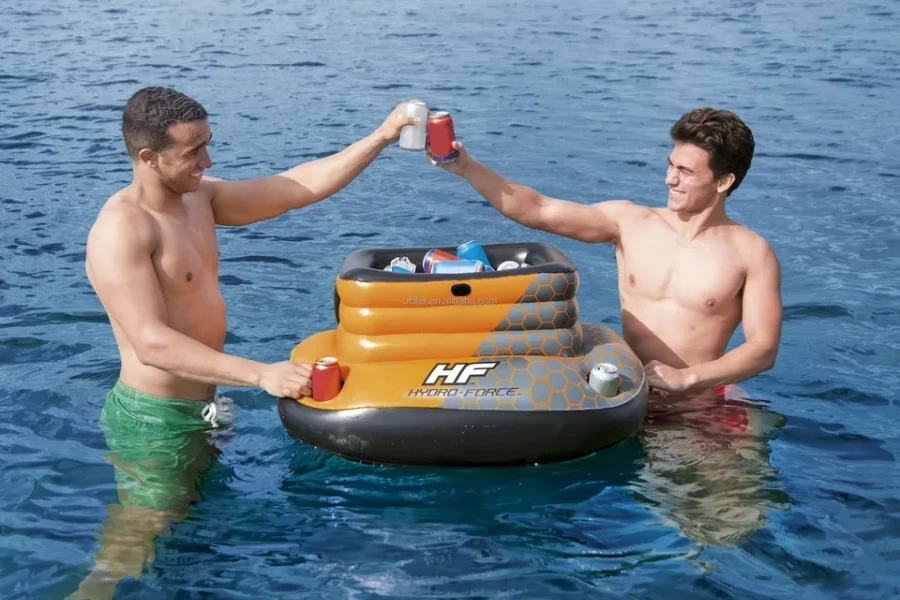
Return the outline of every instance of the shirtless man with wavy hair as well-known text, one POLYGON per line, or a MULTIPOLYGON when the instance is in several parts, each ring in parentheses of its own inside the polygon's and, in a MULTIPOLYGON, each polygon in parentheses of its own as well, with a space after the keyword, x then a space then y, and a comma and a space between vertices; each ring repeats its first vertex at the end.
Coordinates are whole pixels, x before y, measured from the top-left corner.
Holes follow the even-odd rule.
POLYGON ((439 166, 466 179, 499 213, 525 226, 589 243, 610 243, 616 245, 623 337, 644 363, 650 386, 660 390, 681 392, 726 386, 745 380, 774 366, 780 342, 782 323, 781 270, 776 254, 764 238, 726 215, 726 199, 738 189, 750 167, 755 145, 752 132, 738 116, 727 110, 700 107, 683 115, 669 130, 673 142, 665 182, 669 189, 666 208, 644 207, 628 200, 611 200, 588 204, 547 197, 528 187, 507 180, 471 157, 459 141, 455 145, 460 157, 439 166), (727 353, 727 345, 741 322, 747 341, 727 353))

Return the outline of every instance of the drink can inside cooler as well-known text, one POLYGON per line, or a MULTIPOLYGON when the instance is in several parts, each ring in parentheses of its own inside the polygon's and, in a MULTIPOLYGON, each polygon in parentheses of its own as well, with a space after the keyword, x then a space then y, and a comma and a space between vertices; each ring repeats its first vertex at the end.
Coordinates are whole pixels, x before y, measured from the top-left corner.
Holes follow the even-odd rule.
POLYGON ((432 271, 433 266, 439 262, 446 261, 456 261, 460 260, 459 257, 445 251, 438 249, 432 249, 427 252, 423 258, 423 270, 427 273, 433 272, 432 271))
POLYGON ((485 270, 485 265, 481 261, 473 260, 458 260, 454 261, 445 261, 434 263, 430 272, 435 274, 442 273, 444 274, 482 272, 485 270))
POLYGON ((485 270, 492 271, 493 269, 484 249, 480 244, 473 240, 460 245, 457 249, 457 255, 460 259, 467 260, 476 260, 481 262, 485 265, 485 270))

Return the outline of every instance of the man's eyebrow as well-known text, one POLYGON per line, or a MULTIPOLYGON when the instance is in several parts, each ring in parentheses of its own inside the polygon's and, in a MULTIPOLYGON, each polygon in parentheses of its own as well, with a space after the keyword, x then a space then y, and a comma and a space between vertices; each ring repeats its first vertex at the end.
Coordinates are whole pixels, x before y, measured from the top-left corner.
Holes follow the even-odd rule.
POLYGON ((192 147, 191 147, 189 151, 192 152, 196 150, 209 143, 212 139, 212 134, 210 134, 209 138, 205 141, 198 144, 192 147))
MULTIPOLYGON (((678 169, 693 174, 694 172, 693 170, 687 167, 683 166, 677 166, 678 169)), ((670 157, 667 157, 668 164, 674 166, 675 166, 670 157)))

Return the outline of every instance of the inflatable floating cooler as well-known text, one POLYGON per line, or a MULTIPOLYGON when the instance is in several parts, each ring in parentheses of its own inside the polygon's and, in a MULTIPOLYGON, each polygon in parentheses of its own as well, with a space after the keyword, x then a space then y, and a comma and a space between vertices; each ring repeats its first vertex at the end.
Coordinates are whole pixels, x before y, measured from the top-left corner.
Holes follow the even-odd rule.
POLYGON ((280 398, 277 406, 284 426, 295 439, 353 460, 379 464, 460 466, 491 466, 544 463, 577 458, 614 444, 636 432, 647 411, 648 387, 640 360, 614 331, 602 325, 580 322, 576 294, 580 280, 574 264, 555 247, 542 243, 485 244, 482 248, 493 266, 512 260, 528 266, 512 269, 462 273, 431 274, 423 272, 423 259, 430 248, 364 248, 347 255, 340 267, 334 291, 336 327, 310 336, 292 349, 291 360, 313 363, 326 357, 337 359, 340 375, 339 391, 327 400, 280 398), (590 384, 590 370, 600 363, 615 365, 619 377, 612 393, 600 394, 590 384), (417 267, 414 273, 385 270, 396 257, 407 257, 417 267))

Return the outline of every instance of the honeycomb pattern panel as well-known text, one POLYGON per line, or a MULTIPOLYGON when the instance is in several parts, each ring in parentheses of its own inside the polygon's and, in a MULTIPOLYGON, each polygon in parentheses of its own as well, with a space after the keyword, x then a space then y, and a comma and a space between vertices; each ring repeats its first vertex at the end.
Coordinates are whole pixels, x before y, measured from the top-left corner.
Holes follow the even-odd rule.
POLYGON ((549 329, 571 329, 577 321, 578 315, 578 304, 575 298, 564 301, 554 301, 514 304, 504 319, 495 327, 495 331, 525 331, 549 329))
POLYGON ((602 344, 613 343, 618 343, 626 345, 623 339, 613 330, 607 327, 591 323, 579 323, 578 326, 582 327, 585 352, 589 352, 589 349, 602 344))
POLYGON ((582 353, 583 349, 581 327, 569 329, 552 329, 533 331, 517 331, 488 334, 484 340, 475 351, 474 356, 485 357, 499 357, 531 355, 574 357, 582 353))
MULTIPOLYGON (((614 342, 596 345, 589 354, 572 358, 529 356, 502 357, 492 361, 500 363, 485 375, 463 386, 456 386, 453 394, 443 398, 442 406, 449 409, 538 411, 543 410, 586 410, 618 406, 647 391, 646 379, 640 363, 625 344, 614 342), (598 362, 609 362, 617 366, 620 375, 619 394, 608 398, 598 395, 588 384, 589 369, 598 362)), ((593 335, 606 335, 594 330, 593 335)))
POLYGON ((537 274, 532 282, 523 294, 516 302, 520 303, 555 302, 569 300, 575 298, 579 282, 578 274, 574 272, 566 273, 543 273, 537 274))

